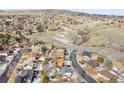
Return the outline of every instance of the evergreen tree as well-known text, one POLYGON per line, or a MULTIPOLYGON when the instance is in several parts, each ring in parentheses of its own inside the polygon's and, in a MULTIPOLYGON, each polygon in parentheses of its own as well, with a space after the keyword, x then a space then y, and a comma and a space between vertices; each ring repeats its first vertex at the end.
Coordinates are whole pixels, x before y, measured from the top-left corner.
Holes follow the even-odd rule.
POLYGON ((113 67, 112 61, 106 60, 103 65, 104 65, 104 68, 108 69, 106 70, 111 70, 113 67))
POLYGON ((98 62, 103 63, 104 62, 104 58, 101 56, 100 55, 97 59, 98 62))

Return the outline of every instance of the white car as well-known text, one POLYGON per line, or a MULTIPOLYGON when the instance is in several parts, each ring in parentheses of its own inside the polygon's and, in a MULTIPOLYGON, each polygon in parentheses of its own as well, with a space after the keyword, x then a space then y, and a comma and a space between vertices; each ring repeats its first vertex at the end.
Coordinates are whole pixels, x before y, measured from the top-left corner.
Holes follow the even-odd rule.
POLYGON ((72 73, 65 73, 64 75, 68 77, 71 77, 72 75, 72 73))
POLYGON ((11 62, 13 60, 14 56, 12 54, 11 56, 7 56, 5 60, 7 61, 5 62, 11 62))
POLYGON ((14 51, 14 55, 16 55, 20 49, 18 48, 14 51))

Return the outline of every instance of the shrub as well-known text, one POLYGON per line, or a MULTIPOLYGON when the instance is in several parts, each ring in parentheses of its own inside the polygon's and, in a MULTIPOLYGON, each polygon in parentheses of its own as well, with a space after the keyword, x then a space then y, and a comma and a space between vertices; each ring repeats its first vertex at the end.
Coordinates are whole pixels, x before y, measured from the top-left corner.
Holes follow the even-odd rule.
POLYGON ((111 77, 113 78, 109 80, 109 83, 117 83, 117 77, 111 77))
POLYGON ((112 61, 107 60, 107 61, 104 62, 104 68, 108 69, 106 70, 111 70, 113 67, 112 61))
POLYGON ((39 26, 35 29, 39 32, 44 32, 43 27, 41 26, 39 26))
POLYGON ((47 50, 45 47, 42 47, 42 51, 45 55, 47 50))
POLYGON ((49 78, 46 73, 42 70, 41 73, 41 79, 43 83, 48 83, 49 82, 49 78))
POLYGON ((97 59, 98 62, 103 63, 104 62, 104 58, 101 56, 100 55, 97 59))

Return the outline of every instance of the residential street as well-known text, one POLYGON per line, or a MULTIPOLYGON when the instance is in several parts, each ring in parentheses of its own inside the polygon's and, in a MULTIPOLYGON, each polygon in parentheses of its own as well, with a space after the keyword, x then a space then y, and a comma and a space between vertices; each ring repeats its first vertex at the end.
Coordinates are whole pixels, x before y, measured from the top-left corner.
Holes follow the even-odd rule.
POLYGON ((72 65, 76 71, 80 74, 83 79, 89 83, 97 83, 91 76, 87 75, 87 74, 80 66, 77 62, 76 57, 77 50, 73 50, 70 55, 70 60, 72 61, 72 65))
POLYGON ((11 75, 12 71, 14 70, 16 66, 19 61, 19 60, 21 57, 23 53, 24 52, 28 52, 28 49, 21 49, 23 50, 19 50, 17 54, 12 61, 8 66, 4 73, 1 75, 0 79, 0 83, 7 83, 8 80, 10 75, 11 75), (8 74, 9 74, 9 75, 8 76, 8 74))

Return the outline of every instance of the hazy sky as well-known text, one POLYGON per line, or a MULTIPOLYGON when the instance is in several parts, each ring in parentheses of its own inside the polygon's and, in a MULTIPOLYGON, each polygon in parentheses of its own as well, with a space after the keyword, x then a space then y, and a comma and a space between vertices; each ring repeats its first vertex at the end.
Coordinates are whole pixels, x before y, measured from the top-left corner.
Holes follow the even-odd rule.
POLYGON ((114 9, 110 10, 106 9, 71 9, 71 11, 81 12, 85 12, 91 14, 97 14, 110 15, 119 15, 124 16, 124 9, 114 9))
POLYGON ((0 9, 124 9, 124 0, 0 0, 0 9))

